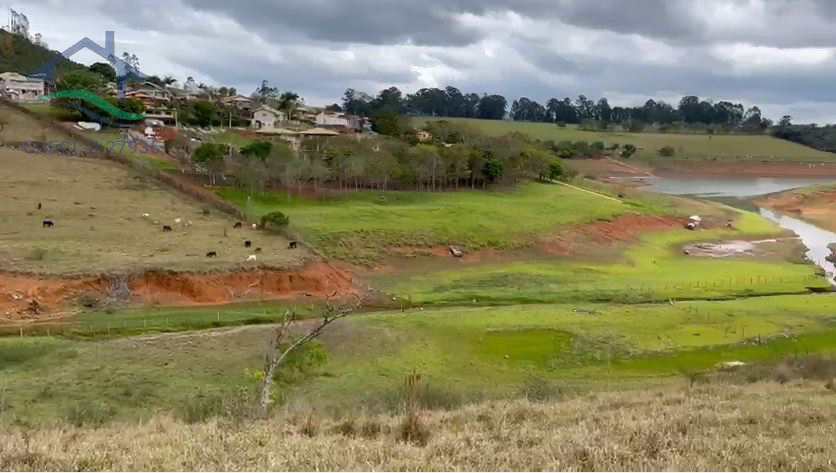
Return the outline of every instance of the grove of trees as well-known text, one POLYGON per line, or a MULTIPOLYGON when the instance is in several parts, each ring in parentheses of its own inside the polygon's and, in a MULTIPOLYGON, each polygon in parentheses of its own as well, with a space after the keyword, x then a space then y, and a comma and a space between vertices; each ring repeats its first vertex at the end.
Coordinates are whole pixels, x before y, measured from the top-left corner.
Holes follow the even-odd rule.
MULTIPOLYGON (((352 89, 346 90, 343 97, 341 109, 347 113, 370 117, 373 123, 379 118, 391 125, 393 114, 450 117, 477 118, 498 120, 507 118, 517 121, 543 122, 561 124, 577 124, 591 127, 606 128, 611 125, 619 125, 630 131, 641 131, 648 125, 654 125, 664 130, 673 126, 684 127, 702 127, 751 132, 760 132, 770 127, 773 123, 764 117, 757 106, 746 108, 743 104, 726 101, 710 101, 694 96, 684 96, 677 105, 651 99, 640 106, 631 107, 611 106, 607 98, 592 99, 580 94, 575 100, 568 97, 549 99, 544 105, 525 96, 509 102, 504 96, 461 92, 458 88, 448 86, 444 88, 423 88, 412 94, 404 94, 395 87, 386 88, 376 96, 352 89)), ((388 134, 389 129, 384 128, 383 133, 388 134)))
POLYGON ((214 183, 220 175, 234 175, 238 185, 250 192, 257 192, 271 185, 279 185, 290 191, 310 185, 318 192, 323 186, 344 191, 367 190, 395 190, 441 191, 463 188, 484 188, 490 185, 510 185, 524 179, 557 179, 563 177, 564 169, 559 158, 552 147, 532 140, 522 134, 512 134, 500 137, 486 137, 465 126, 437 120, 427 126, 437 139, 433 142, 413 145, 403 140, 386 136, 369 137, 361 139, 351 136, 340 136, 309 143, 296 152, 283 141, 257 142, 232 152, 223 145, 204 144, 192 152, 190 158, 193 166, 210 177, 214 183))

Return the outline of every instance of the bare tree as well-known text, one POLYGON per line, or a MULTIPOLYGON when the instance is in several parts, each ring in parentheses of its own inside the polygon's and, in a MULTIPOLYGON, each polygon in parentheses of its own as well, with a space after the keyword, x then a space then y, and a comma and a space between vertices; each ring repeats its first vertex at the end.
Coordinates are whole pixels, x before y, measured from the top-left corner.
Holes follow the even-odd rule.
POLYGON ((296 320, 295 313, 287 312, 282 320, 273 332, 263 371, 264 378, 260 389, 259 402, 259 410, 262 417, 266 417, 272 402, 272 389, 276 372, 287 359, 289 355, 319 337, 329 325, 355 312, 362 304, 362 300, 358 299, 355 303, 340 305, 328 303, 321 318, 314 327, 309 330, 303 335, 293 339, 290 332, 296 320))

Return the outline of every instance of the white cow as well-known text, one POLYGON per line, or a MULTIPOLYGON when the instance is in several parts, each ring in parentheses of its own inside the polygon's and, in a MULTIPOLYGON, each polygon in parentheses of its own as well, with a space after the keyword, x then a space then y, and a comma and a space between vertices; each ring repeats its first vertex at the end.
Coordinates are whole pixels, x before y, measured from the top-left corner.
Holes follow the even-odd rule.
POLYGON ((256 262, 257 260, 257 255, 251 255, 247 257, 247 262, 256 262))

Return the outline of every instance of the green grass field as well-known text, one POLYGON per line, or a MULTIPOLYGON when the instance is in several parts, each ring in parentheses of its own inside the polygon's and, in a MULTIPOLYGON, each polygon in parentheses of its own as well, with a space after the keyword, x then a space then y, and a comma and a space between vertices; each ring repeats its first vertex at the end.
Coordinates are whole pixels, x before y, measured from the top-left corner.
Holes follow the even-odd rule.
MULTIPOLYGON (((664 146, 672 146, 676 151, 675 159, 702 160, 715 158, 722 161, 789 161, 812 162, 836 162, 836 155, 766 135, 723 135, 656 133, 602 132, 584 131, 572 126, 562 128, 552 124, 523 122, 449 118, 442 118, 453 122, 466 124, 488 135, 498 136, 513 132, 521 132, 539 140, 568 141, 603 141, 606 145, 621 144, 634 144, 639 150, 635 158, 652 161, 670 159, 659 157, 657 151, 664 146)), ((415 126, 419 125, 430 118, 415 119, 415 126)))
MULTIPOLYGON (((531 377, 539 377, 571 389, 592 389, 658 382, 687 373, 708 371, 724 360, 750 362, 781 359, 788 356, 836 351, 834 316, 836 297, 826 296, 779 296, 720 302, 700 301, 650 305, 570 304, 483 308, 452 308, 430 311, 413 310, 352 316, 329 329, 321 340, 327 358, 303 371, 287 373, 293 383, 281 385, 282 397, 293 403, 314 406, 365 406, 373 410, 385 409, 391 396, 410 372, 422 373, 433 387, 451 398, 476 399, 515 395, 531 377)), ((182 413, 205 400, 230 399, 257 384, 252 373, 260 369, 270 329, 255 327, 95 341, 50 337, 0 338, 0 419, 50 423, 83 408, 106 412, 112 418, 147 418, 157 412, 182 413)))
POLYGON ((430 304, 434 305, 548 303, 567 301, 592 301, 630 303, 661 301, 673 299, 719 299, 761 295, 806 292, 808 287, 827 288, 827 283, 816 267, 805 262, 787 260, 781 250, 772 258, 739 257, 722 259, 684 256, 681 249, 686 243, 767 237, 782 233, 779 229, 755 214, 741 211, 735 230, 722 229, 694 232, 681 229, 647 235, 626 250, 623 255, 604 262, 573 258, 525 259, 503 264, 493 263, 466 265, 414 265, 394 276, 385 274, 373 279, 378 286, 413 304, 430 304))
POLYGON ((630 213, 655 215, 688 211, 675 209, 672 201, 664 197, 641 198, 621 202, 556 184, 529 183, 514 190, 466 191, 452 193, 380 192, 359 192, 320 201, 301 198, 288 199, 284 193, 259 194, 249 201, 245 193, 230 189, 221 190, 221 195, 256 217, 278 209, 289 216, 292 230, 302 235, 306 241, 333 257, 357 263, 366 263, 380 260, 388 247, 405 246, 427 247, 452 244, 461 245, 472 250, 484 248, 514 248, 528 245, 533 237, 545 234, 562 226, 586 223, 630 213))

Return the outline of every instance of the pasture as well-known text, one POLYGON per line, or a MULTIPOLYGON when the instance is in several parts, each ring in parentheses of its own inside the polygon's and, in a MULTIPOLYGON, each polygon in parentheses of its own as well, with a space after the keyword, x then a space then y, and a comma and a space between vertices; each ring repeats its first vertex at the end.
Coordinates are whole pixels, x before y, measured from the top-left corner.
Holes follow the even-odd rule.
POLYGON ((0 232, 3 244, 0 248, 0 265, 6 271, 30 273, 61 274, 96 274, 108 272, 136 272, 149 269, 188 271, 207 271, 247 267, 246 259, 257 246, 263 249, 257 263, 278 267, 294 267, 308 257, 304 250, 288 251, 288 241, 281 236, 248 228, 233 230, 234 219, 214 209, 204 212, 205 205, 162 187, 149 178, 133 174, 117 164, 99 160, 28 154, 4 149, 0 153, 0 179, 4 184, 0 190, 0 232), (54 221, 54 228, 42 228, 42 220, 54 221), (216 251, 217 258, 208 259, 206 253, 216 251), (245 248, 244 240, 253 241, 253 248, 245 248), (173 231, 163 232, 163 226, 170 226, 173 231))
MULTIPOLYGON (((424 375, 442 403, 516 396, 531 377, 540 377, 569 390, 595 390, 615 386, 627 388, 713 370, 719 362, 779 360, 792 355, 833 353, 836 348, 833 328, 836 297, 822 296, 778 296, 718 302, 700 301, 647 305, 620 305, 587 303, 484 308, 448 308, 423 312, 417 309, 351 316, 327 330, 313 356, 304 355, 281 376, 280 397, 292 405, 317 408, 342 406, 376 411, 393 409, 392 400, 406 375, 414 371, 424 375)), ((270 333, 269 327, 250 327, 105 340, 39 337, 0 338, 0 390, 4 407, 0 419, 45 422, 70 418, 81 409, 90 409, 90 416, 105 415, 107 420, 147 418, 157 412, 172 412, 179 417, 221 399, 232 400, 257 385, 256 370, 260 369, 270 333)))
POLYGON ((544 235, 566 226, 610 219, 625 214, 659 215, 668 214, 685 214, 691 208, 674 205, 683 202, 664 197, 633 193, 624 201, 556 184, 528 183, 513 189, 489 191, 465 191, 445 193, 387 192, 359 192, 318 200, 298 197, 288 198, 285 194, 276 192, 259 194, 250 199, 241 191, 226 188, 220 191, 221 196, 233 202, 254 217, 279 209, 289 216, 292 230, 302 235, 306 241, 332 257, 355 263, 368 264, 380 262, 391 248, 460 245, 470 250, 487 248, 508 249, 529 246, 536 237, 544 235))
POLYGON ((720 228, 693 232, 680 228, 645 235, 638 241, 603 261, 590 258, 523 258, 503 263, 491 262, 471 264, 411 263, 409 268, 372 277, 378 286, 411 304, 432 304, 436 305, 548 303, 566 301, 589 301, 630 303, 659 302, 681 299, 718 299, 805 292, 811 287, 826 289, 828 284, 815 266, 800 259, 801 250, 796 240, 777 241, 763 245, 764 254, 724 258, 684 256, 682 248, 689 243, 784 236, 781 230, 755 214, 741 211, 733 229, 720 228))
MULTIPOLYGON (((648 161, 695 160, 716 160, 724 162, 758 162, 762 161, 793 162, 836 162, 836 155, 766 135, 740 135, 734 134, 724 135, 657 133, 602 132, 581 130, 574 126, 560 127, 553 124, 539 123, 452 118, 437 118, 468 125, 488 135, 499 136, 514 132, 520 132, 539 140, 604 142, 606 146, 632 144, 638 148, 635 158, 648 161), (658 150, 666 146, 674 147, 676 154, 674 158, 663 158, 658 155, 658 150)), ((415 118, 414 125, 419 126, 426 120, 436 120, 429 118, 415 118)))

